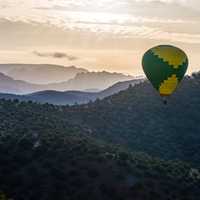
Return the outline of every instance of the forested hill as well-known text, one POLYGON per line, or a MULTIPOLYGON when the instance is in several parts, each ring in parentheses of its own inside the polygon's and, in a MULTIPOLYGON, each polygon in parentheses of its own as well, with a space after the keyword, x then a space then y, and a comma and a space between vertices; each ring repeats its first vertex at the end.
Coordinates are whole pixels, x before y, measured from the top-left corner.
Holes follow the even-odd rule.
POLYGON ((186 77, 178 90, 169 100, 167 105, 163 105, 162 100, 147 81, 112 96, 81 106, 58 106, 47 104, 28 103, 16 101, 0 100, 0 196, 6 195, 10 198, 23 200, 36 199, 40 200, 59 199, 68 199, 73 200, 84 199, 111 200, 129 199, 144 200, 155 199, 164 200, 185 199, 198 200, 200 193, 200 176, 199 172, 200 160, 199 136, 200 128, 200 73, 190 77, 186 77), (146 153, 132 153, 141 151, 146 153), (117 143, 121 146, 116 148, 117 143))
MULTIPOLYGON (((3 121, 8 114, 10 108, 15 119, 13 126, 24 123, 25 129, 32 129, 33 124, 38 129, 39 124, 45 127, 44 121, 37 118, 30 123, 26 116, 35 113, 36 117, 39 114, 46 119, 46 123, 51 123, 60 128, 64 131, 66 127, 72 126, 79 127, 80 132, 84 132, 102 140, 116 144, 120 144, 130 149, 145 152, 151 155, 161 157, 167 159, 180 159, 196 165, 200 163, 200 150, 199 146, 200 134, 200 73, 196 73, 191 77, 186 77, 183 81, 175 94, 168 98, 168 105, 164 105, 161 99, 157 93, 148 82, 144 82, 119 93, 101 100, 97 100, 93 103, 83 105, 69 106, 55 106, 51 105, 47 106, 39 105, 32 103, 15 103, 22 106, 15 107, 16 111, 12 111, 13 103, 11 102, 7 105, 3 106, 5 114, 0 114, 3 121)), ((8 121, 9 122, 10 118, 5 119, 8 121)))
POLYGON ((69 107, 59 107, 46 104, 40 105, 30 102, 28 103, 0 100, 0 199, 5 200, 11 199, 18 200, 30 200, 34 199, 41 200, 78 200, 82 199, 93 200, 150 200, 172 200, 177 199, 198 200, 200 193, 200 180, 199 170, 188 164, 180 161, 167 161, 149 156, 143 153, 129 152, 123 148, 115 145, 109 145, 102 141, 94 138, 90 131, 78 125, 71 125, 67 122, 66 113, 69 107))
POLYGON ((158 94, 147 81, 145 82, 130 88, 117 94, 88 105, 70 107, 66 112, 66 118, 70 120, 73 123, 86 128, 94 136, 116 144, 117 143, 122 144, 132 150, 143 151, 148 153, 154 156, 158 156, 167 159, 180 159, 200 166, 200 124, 200 72, 190 77, 185 78, 177 90, 168 100, 168 104, 164 105, 158 94))

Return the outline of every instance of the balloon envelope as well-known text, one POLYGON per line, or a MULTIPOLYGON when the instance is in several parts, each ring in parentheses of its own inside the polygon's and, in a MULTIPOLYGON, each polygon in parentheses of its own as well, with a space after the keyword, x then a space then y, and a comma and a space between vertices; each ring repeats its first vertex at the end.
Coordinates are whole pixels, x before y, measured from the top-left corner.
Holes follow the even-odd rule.
POLYGON ((173 93, 184 76, 188 66, 188 59, 186 54, 180 49, 176 47, 169 45, 159 45, 148 50, 144 55, 142 60, 142 64, 144 72, 149 80, 157 91, 159 92, 161 96, 168 96, 172 94, 173 93))

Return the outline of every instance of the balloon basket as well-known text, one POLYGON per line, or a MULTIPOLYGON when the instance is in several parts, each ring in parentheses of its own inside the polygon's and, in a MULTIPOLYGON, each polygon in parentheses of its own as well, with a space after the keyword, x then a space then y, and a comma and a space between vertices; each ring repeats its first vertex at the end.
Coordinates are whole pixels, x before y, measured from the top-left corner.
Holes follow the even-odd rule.
POLYGON ((167 105, 167 101, 166 97, 163 97, 162 100, 163 100, 163 104, 166 105, 167 105))

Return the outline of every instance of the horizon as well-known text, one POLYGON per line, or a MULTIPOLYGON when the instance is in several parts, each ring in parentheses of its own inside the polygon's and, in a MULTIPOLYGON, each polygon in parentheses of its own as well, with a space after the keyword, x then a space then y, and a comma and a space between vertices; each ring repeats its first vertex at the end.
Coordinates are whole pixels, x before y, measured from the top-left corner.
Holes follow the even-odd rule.
POLYGON ((174 45, 184 50, 189 58, 190 65, 187 74, 200 70, 198 54, 200 50, 200 3, 196 0, 136 0, 132 1, 128 0, 120 0, 113 5, 114 0, 100 0, 98 3, 93 0, 89 1, 77 0, 79 1, 66 1, 44 0, 40 1, 30 0, 21 0, 17 1, 11 0, 6 0, 0 3, 0 40, 1 44, 0 51, 0 63, 46 64, 53 64, 65 66, 73 66, 84 68, 90 71, 101 71, 116 72, 135 76, 144 75, 141 65, 141 60, 144 53, 151 47, 161 44, 167 44, 174 45))

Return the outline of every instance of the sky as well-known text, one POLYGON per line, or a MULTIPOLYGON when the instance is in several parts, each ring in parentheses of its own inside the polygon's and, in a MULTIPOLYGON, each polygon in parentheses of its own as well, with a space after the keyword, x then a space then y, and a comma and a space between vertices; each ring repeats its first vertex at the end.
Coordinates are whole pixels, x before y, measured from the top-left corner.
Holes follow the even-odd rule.
POLYGON ((126 74, 139 75, 143 74, 141 64, 141 59, 144 52, 155 45, 164 44, 169 44, 177 46, 183 49, 188 55, 190 63, 188 73, 200 70, 199 58, 200 46, 200 0, 97 0, 0 0, 0 63, 43 63, 58 64, 68 66, 74 65, 78 67, 83 67, 91 71, 109 71, 121 72, 126 74))

